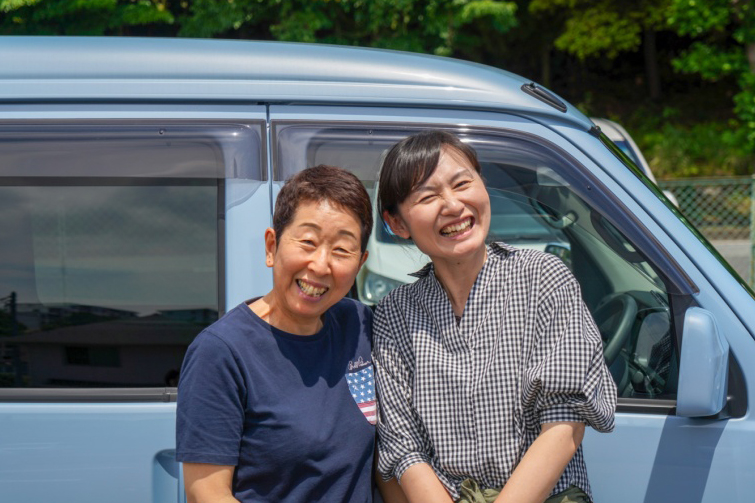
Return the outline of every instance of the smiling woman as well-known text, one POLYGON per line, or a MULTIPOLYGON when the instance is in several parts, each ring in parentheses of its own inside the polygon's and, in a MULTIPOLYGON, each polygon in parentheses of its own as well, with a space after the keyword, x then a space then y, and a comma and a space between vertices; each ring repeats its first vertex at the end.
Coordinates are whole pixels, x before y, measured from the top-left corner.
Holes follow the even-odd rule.
POLYGON ((499 242, 486 245, 491 219, 491 205, 475 152, 447 131, 424 131, 398 142, 386 156, 379 178, 381 215, 397 236, 412 240, 418 249, 430 257, 431 262, 417 273, 417 282, 400 286, 383 298, 375 312, 375 344, 373 353, 380 404, 378 469, 386 479, 396 477, 410 502, 476 502, 581 503, 590 501, 590 489, 581 446, 585 423, 600 431, 611 431, 617 392, 603 359, 601 336, 581 297, 579 285, 559 257, 539 251, 519 249, 499 242))
POLYGON ((359 226, 355 216, 344 212, 328 201, 302 203, 299 207, 295 219, 279 240, 273 229, 266 232, 266 264, 273 268, 273 279, 275 287, 270 293, 250 306, 261 318, 284 330, 301 335, 311 335, 322 327, 321 315, 334 301, 344 297, 353 284, 355 271, 361 266, 366 253, 360 249, 359 226))
POLYGON ((180 375, 177 424, 177 459, 183 462, 188 502, 221 501, 371 501, 376 408, 371 357, 371 310, 355 301, 345 298, 367 256, 366 247, 373 221, 369 197, 361 182, 352 174, 338 168, 322 165, 299 172, 283 186, 276 202, 272 228, 265 231, 266 266, 273 268, 273 289, 263 297, 242 303, 199 335, 189 349, 180 375))
POLYGON ((333 304, 344 297, 352 286, 357 272, 367 257, 366 246, 372 226, 370 201, 365 189, 355 176, 340 169, 321 165, 302 172, 294 177, 282 190, 277 200, 272 229, 268 229, 265 235, 266 265, 273 268, 273 290, 250 306, 261 318, 279 328, 301 335, 313 334, 322 327, 321 315, 333 304))

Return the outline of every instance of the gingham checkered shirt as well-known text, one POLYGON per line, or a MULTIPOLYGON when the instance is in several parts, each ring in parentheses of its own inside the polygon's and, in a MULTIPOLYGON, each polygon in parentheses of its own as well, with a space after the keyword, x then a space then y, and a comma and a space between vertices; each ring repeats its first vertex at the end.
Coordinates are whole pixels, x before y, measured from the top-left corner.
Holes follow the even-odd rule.
MULTIPOLYGON (((471 477, 486 489, 504 486, 525 452, 540 433, 543 423, 566 421, 584 422, 601 432, 613 430, 617 390, 603 359, 601 336, 581 297, 579 284, 559 258, 538 251, 517 249, 501 243, 488 246, 488 257, 473 286, 458 326, 449 299, 436 277, 431 263, 416 274, 420 280, 393 290, 376 309, 373 328, 373 355, 379 404, 378 431, 379 470, 384 478, 400 477, 409 466, 422 462, 430 465, 454 499, 458 499, 460 482, 471 477)), ((581 446, 566 468, 553 492, 560 492, 573 484, 591 495, 581 446)))

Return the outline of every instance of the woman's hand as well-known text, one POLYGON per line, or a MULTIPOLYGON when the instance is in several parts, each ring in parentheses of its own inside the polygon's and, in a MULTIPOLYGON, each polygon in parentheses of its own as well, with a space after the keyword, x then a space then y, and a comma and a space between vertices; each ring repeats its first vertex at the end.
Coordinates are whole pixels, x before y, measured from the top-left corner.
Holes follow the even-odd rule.
POLYGON ((184 484, 188 503, 239 503, 232 494, 232 479, 235 467, 230 466, 196 463, 183 463, 184 475, 184 484))
POLYGON ((541 433, 529 448, 495 501, 499 503, 543 503, 550 494, 567 465, 574 455, 582 441, 586 424, 578 422, 555 422, 542 424, 541 433))

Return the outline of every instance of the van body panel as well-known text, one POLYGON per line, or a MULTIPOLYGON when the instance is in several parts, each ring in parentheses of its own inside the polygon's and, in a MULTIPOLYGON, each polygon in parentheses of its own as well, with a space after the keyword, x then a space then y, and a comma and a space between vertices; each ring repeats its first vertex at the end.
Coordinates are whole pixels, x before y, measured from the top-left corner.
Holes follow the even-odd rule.
POLYGON ((336 46, 262 42, 176 39, 104 38, 67 37, 0 37, 0 51, 8 58, 0 71, 0 101, 141 101, 148 100, 206 102, 210 101, 309 102, 434 105, 503 109, 548 115, 560 115, 588 130, 592 122, 571 106, 566 115, 520 90, 521 86, 529 81, 506 71, 459 60, 385 50, 336 46), (89 56, 85 59, 79 57, 84 51, 89 56))
POLYGON ((595 501, 634 502, 694 501, 704 503, 714 503, 724 501, 749 501, 755 484, 750 475, 753 465, 751 453, 755 445, 752 440, 754 433, 751 421, 742 419, 724 421, 648 415, 618 414, 615 431, 607 435, 602 435, 588 428, 584 441, 585 456, 595 501))
POLYGON ((0 99, 0 120, 48 121, 63 120, 92 120, 107 121, 115 119, 156 120, 196 120, 200 119, 217 120, 237 120, 241 121, 258 120, 266 120, 266 110, 264 106, 249 104, 236 104, 230 105, 217 103, 209 104, 198 103, 194 104, 166 103, 155 104, 145 103, 116 104, 110 103, 82 103, 18 104, 4 103, 0 99))
POLYGON ((227 203, 225 216, 226 220, 225 232, 226 236, 226 293, 227 311, 246 300, 266 294, 272 287, 272 273, 270 269, 260 270, 259 264, 265 264, 264 234, 266 227, 272 227, 270 183, 251 180, 231 180, 226 182, 227 203))
POLYGON ((178 463, 167 454, 175 450, 175 404, 6 404, 0 405, 0 453, 0 484, 4 501, 44 502, 54 500, 88 503, 107 501, 117 503, 178 501, 178 463), (155 486, 160 499, 153 499, 155 486))

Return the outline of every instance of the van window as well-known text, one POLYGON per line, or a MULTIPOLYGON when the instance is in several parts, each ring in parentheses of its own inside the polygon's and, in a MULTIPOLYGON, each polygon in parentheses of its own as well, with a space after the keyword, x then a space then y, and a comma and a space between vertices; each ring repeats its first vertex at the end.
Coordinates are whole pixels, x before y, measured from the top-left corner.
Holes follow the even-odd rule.
POLYGON ((175 387, 186 347, 203 327, 216 320, 223 307, 221 295, 222 245, 219 241, 225 176, 261 179, 258 128, 241 125, 148 124, 144 125, 90 124, 0 125, 0 248, 0 295, 5 301, 0 313, 0 387, 69 388, 175 387))
MULTIPOLYGON (((491 200, 492 219, 489 239, 524 248, 532 248, 559 256, 571 270, 580 283, 584 300, 593 315, 604 340, 604 354, 622 398, 675 399, 678 374, 676 336, 666 279, 622 230, 621 209, 614 206, 592 181, 586 182, 584 168, 549 144, 514 132, 495 134, 467 129, 456 131, 449 129, 476 149, 491 200)), ((285 124, 276 128, 277 160, 286 160, 274 167, 278 176, 291 175, 285 170, 323 163, 338 165, 356 172, 374 198, 377 174, 384 155, 393 144, 419 129, 381 125, 349 128, 285 124)), ((375 304, 394 287, 415 280, 409 274, 421 268, 429 259, 407 241, 397 239, 376 216, 375 231, 369 242, 369 258, 359 274, 354 292, 364 303, 375 304)))

